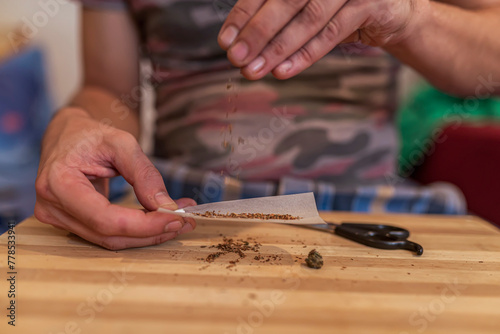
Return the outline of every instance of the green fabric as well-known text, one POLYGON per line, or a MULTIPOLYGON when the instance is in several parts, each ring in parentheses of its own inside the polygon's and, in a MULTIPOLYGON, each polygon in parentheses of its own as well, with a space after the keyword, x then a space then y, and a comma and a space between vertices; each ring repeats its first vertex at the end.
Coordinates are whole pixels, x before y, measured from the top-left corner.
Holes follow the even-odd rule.
POLYGON ((446 125, 461 126, 459 125, 481 122, 500 122, 500 99, 471 96, 465 99, 453 97, 437 90, 427 84, 417 88, 412 97, 402 104, 398 113, 397 120, 401 141, 401 147, 398 159, 398 170, 402 176, 409 176, 413 170, 412 166, 419 165, 418 158, 424 158, 427 151, 432 148, 434 138, 438 137, 442 128, 446 125))

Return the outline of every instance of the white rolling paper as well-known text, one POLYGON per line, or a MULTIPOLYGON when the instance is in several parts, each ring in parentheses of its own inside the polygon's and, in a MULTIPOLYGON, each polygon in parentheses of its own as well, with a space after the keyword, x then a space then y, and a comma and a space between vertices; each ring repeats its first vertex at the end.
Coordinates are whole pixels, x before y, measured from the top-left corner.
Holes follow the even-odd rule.
POLYGON ((260 222, 295 224, 301 225, 308 224, 326 224, 319 216, 313 193, 308 193, 289 195, 264 197, 212 203, 189 207, 175 211, 172 211, 161 208, 157 211, 178 215, 184 217, 189 217, 193 218, 197 221, 208 221, 213 220, 243 222, 260 222), (237 218, 223 217, 205 217, 193 214, 194 213, 204 214, 207 211, 222 214, 233 213, 237 214, 246 213, 277 214, 286 214, 301 217, 298 219, 289 220, 269 219, 237 218))

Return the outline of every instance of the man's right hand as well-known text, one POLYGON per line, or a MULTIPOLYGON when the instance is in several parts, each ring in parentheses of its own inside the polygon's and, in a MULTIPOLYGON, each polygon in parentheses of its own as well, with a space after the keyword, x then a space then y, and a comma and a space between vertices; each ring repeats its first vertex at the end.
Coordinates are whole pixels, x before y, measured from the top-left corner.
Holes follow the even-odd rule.
POLYGON ((161 175, 143 152, 134 136, 129 133, 94 119, 82 109, 74 108, 67 108, 58 113, 47 130, 43 144, 41 160, 36 184, 37 200, 35 208, 35 217, 41 221, 72 232, 89 241, 111 250, 152 245, 162 243, 183 233, 193 230, 195 226, 194 220, 154 211, 160 207, 174 209, 196 204, 193 200, 185 198, 174 202, 168 195, 161 175), (121 207, 110 203, 107 198, 109 178, 122 175, 133 187, 139 201, 145 207, 146 211, 121 207))

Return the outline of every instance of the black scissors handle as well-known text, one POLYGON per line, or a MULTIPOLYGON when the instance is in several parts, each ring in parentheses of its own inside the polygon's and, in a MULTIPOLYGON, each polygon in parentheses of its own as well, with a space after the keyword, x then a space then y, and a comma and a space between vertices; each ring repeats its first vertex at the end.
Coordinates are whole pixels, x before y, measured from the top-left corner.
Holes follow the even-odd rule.
POLYGON ((401 228, 387 225, 358 223, 343 223, 335 227, 334 233, 338 235, 359 243, 372 247, 382 249, 404 249, 414 251, 419 256, 423 254, 423 247, 416 243, 406 240, 409 236, 409 231, 401 228))

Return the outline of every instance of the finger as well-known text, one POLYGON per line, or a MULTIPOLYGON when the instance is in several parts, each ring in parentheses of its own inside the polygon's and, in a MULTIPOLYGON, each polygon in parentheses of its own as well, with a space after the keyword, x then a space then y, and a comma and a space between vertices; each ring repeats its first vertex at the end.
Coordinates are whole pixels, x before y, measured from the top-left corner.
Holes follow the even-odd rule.
POLYGON ((180 235, 186 233, 190 232, 195 228, 190 224, 185 224, 179 231, 173 232, 169 232, 165 233, 155 236, 144 238, 118 237, 105 237, 98 242, 99 245, 107 249, 114 250, 119 250, 129 248, 133 248, 150 246, 160 244, 175 238, 180 235))
POLYGON ((178 206, 178 208, 183 208, 191 206, 193 206, 197 205, 196 201, 190 198, 181 198, 177 200, 175 200, 175 201, 178 206))
POLYGON ((75 169, 69 169, 61 171, 57 182, 52 182, 52 191, 62 209, 82 224, 91 230, 102 235, 111 236, 148 237, 155 236, 167 232, 171 232, 170 227, 170 223, 177 221, 176 225, 184 225, 184 220, 179 216, 154 211, 150 212, 144 212, 140 210, 127 208, 111 204, 106 197, 96 191, 88 179, 79 171, 75 169))
POLYGON ((170 232, 159 235, 151 237, 145 238, 116 237, 108 237, 101 240, 98 244, 104 248, 112 250, 120 250, 130 248, 135 248, 156 245, 163 243, 176 237, 179 234, 175 232, 170 232))
POLYGON ((218 38, 218 43, 222 49, 227 50, 233 43, 239 33, 247 23, 267 0, 239 0, 234 6, 228 15, 219 33, 218 38))
MULTIPOLYGON (((196 227, 196 222, 193 218, 185 217, 183 219, 185 224, 179 233, 184 233, 195 229, 196 227), (185 225, 190 225, 190 227, 189 227, 185 225)), ((184 208, 197 205, 196 201, 192 199, 188 198, 180 198, 182 199, 175 200, 175 201, 179 208, 184 208)))
MULTIPOLYGON (((310 1, 304 8, 265 48, 256 59, 246 66, 242 68, 242 74, 247 78, 253 80, 259 79, 265 75, 303 46, 322 30, 329 21, 342 7, 346 0, 340 1, 325 1, 317 0, 315 1, 310 1)), ((331 41, 326 44, 331 46, 331 41)))
POLYGON ((286 60, 276 67, 272 72, 275 77, 279 79, 286 79, 294 76, 301 72, 323 57, 337 45, 350 36, 369 18, 370 11, 362 7, 354 5, 349 1, 328 23, 321 31, 305 45, 286 60))
POLYGON ((135 138, 127 133, 122 136, 115 136, 111 143, 112 149, 114 156, 112 163, 119 172, 133 187, 136 195, 140 203, 147 209, 152 211, 162 207, 171 210, 175 210, 178 208, 176 203, 169 196, 162 177, 158 170, 143 152, 135 138))
MULTIPOLYGON (((181 234, 191 231, 193 228, 190 224, 186 224, 188 227, 182 227, 174 231, 166 232, 159 235, 143 238, 106 236, 95 232, 83 225, 65 212, 58 209, 50 205, 44 207, 45 215, 41 215, 50 218, 51 224, 57 228, 66 230, 79 236, 88 241, 101 246, 107 249, 115 250, 136 247, 141 247, 159 244, 171 239, 172 239, 181 234)), ((40 216, 40 210, 38 210, 39 216, 40 216)))
MULTIPOLYGON (((262 51, 265 47, 276 35, 284 27, 304 8, 304 11, 298 14, 298 18, 304 16, 303 12, 308 13, 309 3, 306 7, 308 0, 276 0, 272 1, 267 1, 250 20, 241 31, 233 45, 228 51, 228 58, 234 66, 241 67, 246 65, 252 60, 252 65, 256 70, 264 65, 264 58, 259 57, 255 59, 262 51)), ((275 50, 278 54, 286 50, 277 47, 281 47, 281 45, 277 45, 275 50)), ((309 2, 312 3, 321 3, 321 0, 309 2)), ((283 59, 292 53, 291 51, 288 55, 284 55, 283 59)), ((329 19, 325 17, 324 23, 329 19)), ((316 32, 322 27, 320 25, 316 32)), ((302 29, 310 27, 304 26, 302 29)), ((319 24, 315 21, 314 24, 319 24)))

